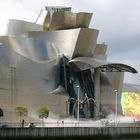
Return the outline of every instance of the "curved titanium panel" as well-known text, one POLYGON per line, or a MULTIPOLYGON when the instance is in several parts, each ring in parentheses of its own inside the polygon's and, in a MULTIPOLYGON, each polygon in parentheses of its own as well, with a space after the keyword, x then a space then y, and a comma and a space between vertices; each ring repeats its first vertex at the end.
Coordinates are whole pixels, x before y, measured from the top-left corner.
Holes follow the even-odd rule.
POLYGON ((43 30, 49 30, 50 26, 51 18, 51 14, 52 13, 48 12, 45 18, 43 25, 43 30))
POLYGON ((96 44, 96 49, 95 47, 94 55, 105 55, 107 50, 107 45, 105 44, 96 44))
POLYGON ((53 58, 55 58, 60 55, 64 55, 70 59, 81 56, 84 57, 84 56, 88 57, 93 56, 93 53, 96 46, 96 42, 98 34, 98 30, 94 29, 82 28, 79 28, 75 29, 57 31, 39 32, 29 32, 29 36, 28 37, 24 36, 4 36, 0 37, 0 41, 8 47, 13 49, 14 51, 23 56, 35 61, 44 61, 53 58))
POLYGON ((55 12, 54 14, 53 12, 52 18, 50 24, 49 30, 54 30, 69 29, 77 27, 76 26, 76 14, 69 12, 55 12))
POLYGON ((22 36, 17 37, 15 36, 12 37, 8 36, 2 36, 4 37, 0 37, 0 42, 2 42, 6 47, 11 49, 17 53, 25 57, 34 61, 44 61, 53 59, 58 57, 59 53, 58 55, 56 48, 55 50, 55 46, 52 46, 49 42, 44 39, 38 38, 29 38, 25 36, 24 37, 22 36))
POLYGON ((74 52, 72 58, 79 57, 92 57, 93 55, 93 53, 95 49, 98 35, 99 31, 95 29, 85 28, 81 28, 80 33, 78 37, 78 38, 74 52))
POLYGON ((118 63, 114 63, 100 60, 90 57, 79 57, 74 59, 73 59, 69 61, 69 64, 72 63, 78 62, 88 64, 92 67, 97 68, 99 68, 103 71, 115 71, 113 70, 121 72, 124 71, 133 73, 137 73, 137 71, 132 67, 128 65, 118 63))
POLYGON ((42 31, 43 29, 43 27, 41 25, 25 21, 12 19, 10 20, 9 21, 7 27, 7 34, 10 35, 18 35, 25 34, 29 31, 42 31))
POLYGON ((67 7, 57 6, 48 6, 46 7, 45 7, 48 12, 46 16, 44 21, 43 28, 45 30, 49 30, 52 18, 53 13, 58 12, 71 11, 71 7, 67 7))
POLYGON ((88 56, 88 57, 92 56, 95 48, 98 34, 98 30, 94 29, 82 28, 78 28, 76 29, 62 30, 56 31, 38 32, 29 32, 29 37, 33 38, 40 38, 44 39, 49 42, 50 42, 53 47, 54 45, 57 51, 58 49, 58 53, 62 55, 63 53, 67 58, 71 59, 78 56, 88 56))
POLYGON ((80 28, 78 27, 84 28, 88 28, 92 17, 92 13, 80 12, 78 14, 77 12, 76 23, 76 27, 77 27, 80 28))
POLYGON ((55 13, 48 12, 48 13, 45 19, 43 27, 44 27, 44 30, 58 30, 67 29, 78 28, 82 27, 84 28, 88 28, 89 25, 91 20, 92 14, 93 13, 87 13, 83 12, 77 13, 73 13, 69 11, 62 11, 64 12, 60 11, 62 12, 53 12, 55 13))
POLYGON ((46 42, 49 42, 51 46, 52 46, 56 49, 57 53, 57 55, 63 55, 63 53, 66 57, 71 58, 73 54, 78 38, 80 31, 80 29, 71 29, 69 30, 63 30, 59 31, 61 30, 56 31, 38 32, 29 32, 28 37, 31 38, 39 38, 43 40, 46 40, 46 42))
MULTIPOLYGON (((6 56, 7 61, 11 61, 9 63, 3 62, 3 65, 8 67, 10 68, 14 68, 16 71, 16 77, 18 85, 18 90, 20 87, 24 87, 27 90, 28 87, 34 91, 35 93, 34 89, 42 91, 45 91, 41 93, 46 93, 51 91, 55 89, 58 85, 59 77, 59 60, 55 59, 50 60, 42 62, 36 62, 29 59, 18 54, 12 50, 8 48, 7 47, 7 51, 9 55, 10 56, 6 56)), ((0 73, 1 76, 2 74, 3 79, 0 79, 0 82, 3 82, 3 80, 6 75, 6 74, 10 75, 4 71, 0 73)), ((23 88, 21 91, 21 93, 23 89, 24 90, 23 88)), ((8 79, 9 81, 11 80, 9 79, 8 79)), ((0 56, 1 58, 1 53, 0 56)))

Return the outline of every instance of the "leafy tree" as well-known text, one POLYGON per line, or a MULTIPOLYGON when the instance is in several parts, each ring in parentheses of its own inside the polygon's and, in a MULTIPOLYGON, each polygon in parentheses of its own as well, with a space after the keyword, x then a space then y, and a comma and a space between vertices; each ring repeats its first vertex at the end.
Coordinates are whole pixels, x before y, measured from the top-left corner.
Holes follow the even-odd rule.
POLYGON ((3 111, 0 107, 0 117, 3 117, 4 115, 3 111))
POLYGON ((0 117, 3 117, 4 115, 3 111, 0 107, 0 117))
POLYGON ((44 118, 47 118, 49 115, 49 111, 46 107, 42 107, 38 109, 37 112, 38 117, 42 119, 42 126, 44 126, 44 118))
POLYGON ((16 115, 20 117, 20 124, 21 122, 21 118, 25 116, 27 116, 28 112, 26 107, 19 107, 21 106, 17 107, 16 106, 15 111, 16 115))

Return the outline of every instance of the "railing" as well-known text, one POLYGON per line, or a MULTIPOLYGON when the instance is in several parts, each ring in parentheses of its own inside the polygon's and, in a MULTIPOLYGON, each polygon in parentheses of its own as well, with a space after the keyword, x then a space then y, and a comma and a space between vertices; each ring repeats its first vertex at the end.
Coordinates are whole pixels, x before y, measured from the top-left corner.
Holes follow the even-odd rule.
POLYGON ((0 131, 0 137, 55 137, 76 136, 89 136, 106 135, 110 136, 125 135, 140 135, 140 127, 53 127, 45 128, 47 127, 38 128, 40 127, 36 127, 34 128, 1 128, 0 131))
POLYGON ((106 135, 110 136, 119 135, 140 135, 140 124, 139 122, 133 123, 118 123, 116 126, 116 123, 105 119, 106 120, 98 121, 78 121, 74 120, 69 121, 63 120, 48 121, 43 123, 41 122, 32 122, 32 126, 28 124, 30 123, 25 121, 24 125, 22 127, 21 123, 16 123, 4 122, 0 124, 0 138, 7 137, 17 137, 15 138, 22 137, 54 137, 77 136, 85 136, 106 135))

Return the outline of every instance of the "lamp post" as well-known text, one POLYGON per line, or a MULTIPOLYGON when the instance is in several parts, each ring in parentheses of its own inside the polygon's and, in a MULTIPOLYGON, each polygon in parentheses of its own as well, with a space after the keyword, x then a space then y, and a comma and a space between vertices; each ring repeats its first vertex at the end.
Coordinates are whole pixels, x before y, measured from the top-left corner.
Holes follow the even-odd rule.
POLYGON ((115 96, 115 109, 116 121, 116 127, 117 125, 117 110, 118 98, 117 100, 118 91, 116 90, 114 90, 115 96))
POLYGON ((68 116, 68 100, 66 100, 66 116, 68 116))
POLYGON ((77 106, 77 120, 79 126, 79 85, 77 85, 77 103, 78 101, 77 106))

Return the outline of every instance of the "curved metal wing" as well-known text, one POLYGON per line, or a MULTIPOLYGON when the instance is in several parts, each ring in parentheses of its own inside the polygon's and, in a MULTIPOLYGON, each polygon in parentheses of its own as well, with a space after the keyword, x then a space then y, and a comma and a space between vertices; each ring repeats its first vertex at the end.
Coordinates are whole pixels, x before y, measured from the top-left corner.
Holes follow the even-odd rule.
POLYGON ((78 62, 80 63, 87 64, 91 67, 96 68, 100 68, 101 70, 105 72, 106 71, 110 72, 113 71, 122 72, 126 72, 137 73, 136 69, 135 69, 132 67, 128 65, 119 63, 114 63, 101 60, 90 57, 78 57, 69 61, 69 65, 71 63, 76 63, 78 66, 78 62))

